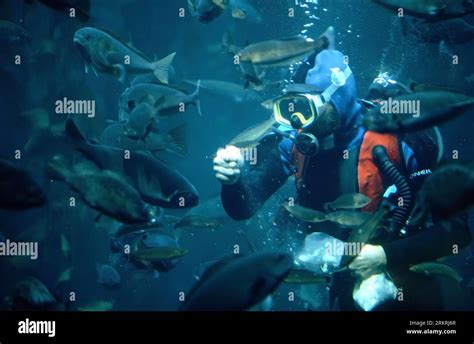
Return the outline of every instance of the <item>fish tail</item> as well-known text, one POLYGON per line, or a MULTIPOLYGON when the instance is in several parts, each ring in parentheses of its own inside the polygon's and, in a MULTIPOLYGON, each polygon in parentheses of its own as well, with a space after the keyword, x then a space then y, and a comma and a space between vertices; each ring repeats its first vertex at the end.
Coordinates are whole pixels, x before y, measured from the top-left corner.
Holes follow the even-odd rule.
POLYGON ((201 80, 198 80, 195 92, 192 95, 193 104, 197 107, 198 111, 200 117, 202 117, 201 104, 200 100, 199 95, 201 80))
POLYGON ((197 15, 197 11, 195 3, 192 2, 194 1, 188 0, 187 1, 189 10, 190 10, 192 16, 196 16, 197 15))
POLYGON ((72 139, 74 143, 87 143, 87 139, 85 137, 81 132, 72 118, 68 117, 66 121, 65 126, 65 131, 68 137, 72 139))
POLYGON ((153 63, 152 66, 154 75, 156 76, 159 81, 165 84, 168 84, 169 80, 169 73, 171 65, 176 54, 177 53, 173 53, 160 60, 153 63))
POLYGON ((170 148, 172 148, 173 152, 177 153, 181 155, 185 155, 187 152, 187 148, 186 131, 187 125, 183 124, 169 131, 168 134, 172 142, 171 143, 170 148))

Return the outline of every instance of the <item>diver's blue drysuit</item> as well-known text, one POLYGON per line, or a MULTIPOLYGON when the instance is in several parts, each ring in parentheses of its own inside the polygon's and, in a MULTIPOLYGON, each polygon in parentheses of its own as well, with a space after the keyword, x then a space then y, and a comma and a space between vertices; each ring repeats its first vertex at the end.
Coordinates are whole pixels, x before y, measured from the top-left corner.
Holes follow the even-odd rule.
MULTIPOLYGON (((303 187, 298 188, 296 203, 322 212, 324 203, 331 202, 344 193, 358 192, 356 161, 365 132, 364 128, 358 126, 362 115, 361 106, 356 94, 356 83, 353 75, 333 95, 330 101, 340 118, 340 129, 335 133, 334 148, 320 151, 316 156, 309 158, 305 165, 303 187), (345 159, 343 152, 348 152, 352 159, 345 159)), ((246 165, 237 184, 229 186, 224 185, 222 189, 222 203, 227 212, 234 220, 244 220, 252 217, 269 197, 276 192, 297 169, 293 156, 294 144, 290 139, 271 133, 262 139, 258 148, 258 162, 255 166, 246 165)), ((421 262, 431 261, 452 254, 453 245, 466 246, 471 241, 466 219, 456 219, 459 223, 448 232, 437 225, 412 233, 403 238, 397 237, 381 244, 386 254, 388 268, 398 268, 421 262)), ((402 163, 401 171, 415 194, 436 162, 436 158, 426 152, 432 148, 421 145, 408 135, 399 139, 400 145, 399 151, 402 163)), ((326 50, 308 60, 314 60, 314 67, 309 70, 297 71, 296 82, 303 82, 324 90, 331 84, 332 68, 346 69, 343 53, 333 50, 326 50)), ((306 224, 307 232, 322 231, 342 240, 347 239, 348 231, 324 221, 324 226, 306 224)), ((280 130, 292 131, 292 129, 280 127, 280 130)), ((383 186, 389 189, 390 181, 383 186)), ((291 232, 295 227, 285 229, 291 232)), ((353 292, 351 288, 347 293, 353 292)))

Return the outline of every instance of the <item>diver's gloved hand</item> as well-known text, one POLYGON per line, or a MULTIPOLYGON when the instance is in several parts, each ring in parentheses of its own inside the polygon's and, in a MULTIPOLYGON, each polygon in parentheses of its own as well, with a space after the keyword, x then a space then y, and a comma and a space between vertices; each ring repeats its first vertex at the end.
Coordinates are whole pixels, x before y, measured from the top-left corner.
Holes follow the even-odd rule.
POLYGON ((227 185, 234 185, 240 180, 241 170, 244 164, 244 160, 240 149, 234 146, 228 146, 224 149, 219 149, 214 160, 213 159, 214 166, 214 170, 216 173, 216 177, 222 184, 227 185))
POLYGON ((352 262, 349 266, 350 270, 354 270, 354 273, 363 279, 365 279, 384 270, 387 263, 386 255, 384 250, 382 246, 377 246, 366 244, 362 249, 359 254, 352 262))

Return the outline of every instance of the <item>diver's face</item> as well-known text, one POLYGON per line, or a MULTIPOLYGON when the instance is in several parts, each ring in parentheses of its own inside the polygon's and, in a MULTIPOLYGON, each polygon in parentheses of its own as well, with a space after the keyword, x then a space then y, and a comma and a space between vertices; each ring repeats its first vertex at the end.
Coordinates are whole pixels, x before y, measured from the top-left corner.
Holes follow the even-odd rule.
POLYGON ((340 126, 340 119, 336 112, 334 108, 330 103, 325 104, 319 108, 319 116, 317 120, 311 125, 303 131, 312 134, 318 138, 323 138, 333 134, 337 131, 340 126))

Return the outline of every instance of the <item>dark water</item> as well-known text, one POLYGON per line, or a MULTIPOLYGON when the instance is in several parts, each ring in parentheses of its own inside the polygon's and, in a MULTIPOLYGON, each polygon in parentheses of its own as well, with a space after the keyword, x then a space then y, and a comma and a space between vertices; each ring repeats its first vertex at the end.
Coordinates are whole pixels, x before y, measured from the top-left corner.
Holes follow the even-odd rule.
MULTIPOLYGON (((229 55, 221 52, 221 42, 224 32, 230 31, 237 44, 252 43, 268 39, 295 36, 307 28, 306 36, 317 37, 329 26, 334 26, 337 33, 336 48, 348 56, 357 81, 359 97, 364 97, 371 82, 381 72, 387 72, 401 82, 415 81, 448 85, 465 90, 472 95, 473 53, 472 45, 425 44, 404 36, 395 16, 368 1, 358 0, 320 0, 319 4, 308 3, 305 8, 289 0, 248 0, 242 6, 253 7, 246 20, 233 19, 228 11, 209 24, 202 23, 190 15, 185 0, 93 0, 90 11, 91 20, 83 23, 39 3, 27 4, 20 0, 0 1, 1 18, 20 24, 32 34, 32 41, 23 45, 1 45, 0 60, 1 157, 11 159, 16 148, 22 150, 37 129, 19 116, 22 111, 43 107, 48 113, 51 126, 65 122, 64 115, 54 114, 54 102, 65 97, 72 99, 92 99, 96 101, 96 117, 89 119, 82 117, 76 119, 87 138, 99 138, 109 120, 118 120, 118 99, 127 86, 108 75, 85 74, 83 60, 73 43, 74 32, 85 25, 108 29, 127 41, 131 38, 135 47, 148 56, 164 57, 173 51, 177 53, 173 64, 179 80, 216 79, 244 85, 243 77, 229 55), (22 65, 13 64, 14 55, 22 56, 22 65), (452 65, 452 54, 458 55, 460 64, 452 65), (288 17, 288 8, 295 8, 295 17, 288 17), (182 7, 187 11, 184 17, 177 16, 182 7)), ((9 239, 39 240, 39 260, 13 266, 2 256, 0 296, 6 296, 14 283, 24 277, 31 275, 38 277, 64 301, 72 291, 77 297, 72 309, 99 300, 113 301, 115 310, 176 310, 179 304, 178 294, 189 290, 195 282, 193 271, 200 263, 216 259, 233 253, 234 245, 239 245, 243 253, 250 252, 247 243, 236 231, 243 228, 259 249, 272 248, 272 221, 279 199, 272 199, 256 217, 243 223, 237 223, 227 218, 219 203, 220 184, 216 181, 212 169, 212 155, 243 129, 268 118, 269 112, 258 104, 275 94, 265 94, 260 101, 235 102, 229 97, 201 90, 202 118, 193 108, 163 124, 169 129, 180 123, 187 123, 188 153, 183 159, 166 153, 160 157, 182 172, 198 189, 202 205, 199 209, 203 215, 222 217, 225 226, 213 232, 202 229, 184 230, 179 237, 179 243, 190 251, 173 270, 158 275, 123 266, 118 268, 122 281, 121 287, 110 291, 98 283, 97 264, 107 263, 111 254, 107 230, 116 225, 108 222, 99 227, 93 218, 98 214, 82 205, 73 208, 66 206, 70 193, 64 184, 50 183, 45 175, 44 164, 29 164, 26 160, 21 162, 54 198, 43 208, 19 212, 0 212, 0 224, 3 235, 9 239), (64 270, 71 267, 73 271, 70 281, 58 285, 57 279, 64 270), (65 256, 60 249, 61 235, 66 236, 72 250, 65 256)), ((447 157, 456 149, 463 161, 474 159, 472 120, 468 115, 441 126, 447 157)), ((313 295, 313 300, 285 301, 288 287, 284 287, 276 293, 275 308, 283 310, 325 309, 324 288, 305 292, 313 295)), ((473 267, 464 258, 472 248, 468 248, 457 260, 459 270, 468 278, 473 267)), ((45 145, 41 151, 59 149, 62 144, 60 140, 45 145)), ((291 73, 287 69, 271 74, 281 79, 288 79, 291 73)), ((188 210, 166 210, 166 214, 182 217, 188 210)), ((291 183, 281 195, 291 197, 293 190, 291 183)))

